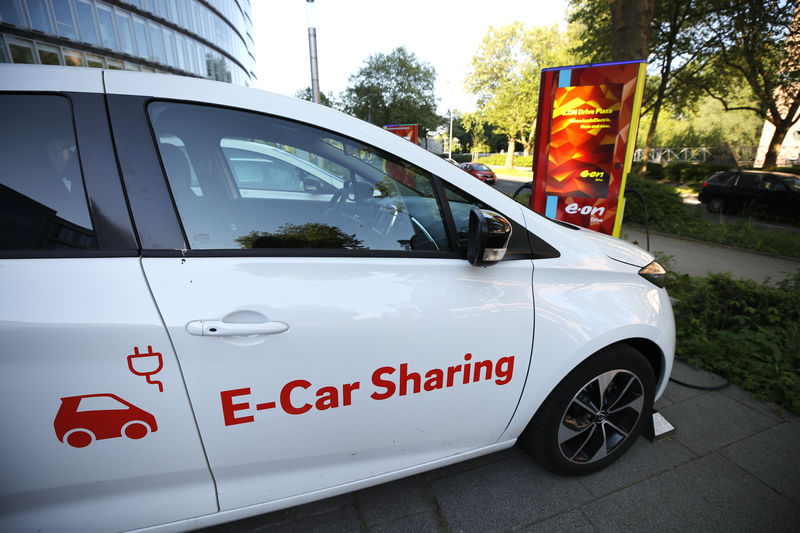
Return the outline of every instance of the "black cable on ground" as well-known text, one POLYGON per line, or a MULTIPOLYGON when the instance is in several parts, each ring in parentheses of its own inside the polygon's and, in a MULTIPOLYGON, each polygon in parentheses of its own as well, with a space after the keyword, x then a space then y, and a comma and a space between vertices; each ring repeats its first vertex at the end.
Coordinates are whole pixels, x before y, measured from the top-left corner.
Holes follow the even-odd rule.
MULTIPOLYGON (((726 380, 724 384, 720 385, 712 386, 707 386, 695 385, 683 382, 674 378, 670 377, 669 381, 673 382, 685 387, 697 390, 710 391, 716 391, 721 390, 727 387, 731 384, 730 376, 728 371, 725 371, 725 375, 723 376, 726 380)), ((681 361, 685 361, 685 359, 676 357, 675 360, 681 361)))

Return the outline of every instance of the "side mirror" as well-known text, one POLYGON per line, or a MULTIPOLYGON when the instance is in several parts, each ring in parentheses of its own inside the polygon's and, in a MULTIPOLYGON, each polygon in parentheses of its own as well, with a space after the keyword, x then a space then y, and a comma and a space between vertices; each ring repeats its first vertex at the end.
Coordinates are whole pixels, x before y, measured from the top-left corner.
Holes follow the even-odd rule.
POLYGON ((321 186, 321 182, 314 178, 306 177, 302 179, 303 189, 305 192, 316 193, 320 192, 322 187, 321 186))
POLYGON ((472 266, 488 266, 503 259, 506 252, 511 233, 511 224, 498 213, 473 207, 470 212, 469 219, 467 258, 472 266))

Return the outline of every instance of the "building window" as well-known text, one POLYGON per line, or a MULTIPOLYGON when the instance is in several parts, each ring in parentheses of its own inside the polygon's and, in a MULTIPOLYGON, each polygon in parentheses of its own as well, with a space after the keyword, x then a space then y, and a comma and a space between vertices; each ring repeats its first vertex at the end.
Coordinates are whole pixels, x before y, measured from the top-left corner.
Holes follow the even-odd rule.
POLYGON ((44 0, 26 0, 26 4, 31 23, 31 28, 47 33, 53 33, 53 28, 47 6, 44 0))
POLYGON ((76 3, 75 3, 82 41, 96 46, 100 46, 94 14, 94 10, 92 4, 85 0, 76 0, 76 3))
POLYGON ((131 24, 131 19, 128 13, 120 11, 116 11, 117 24, 119 29, 119 33, 121 44, 121 50, 127 54, 135 56, 136 52, 131 24))
POLYGON ((56 21, 57 32, 59 36, 69 39, 76 40, 78 39, 74 16, 69 0, 52 0, 52 4, 56 21))
POLYGON ((175 40, 173 32, 165 28, 163 31, 165 45, 166 51, 166 61, 168 65, 173 66, 177 66, 177 61, 175 55, 175 40))
POLYGON ((98 68, 105 68, 104 57, 90 54, 86 53, 87 67, 98 68))
POLYGON ((133 20, 134 22, 135 33, 138 49, 138 55, 143 58, 148 59, 152 56, 148 39, 146 24, 145 20, 135 16, 133 20))
POLYGON ((63 65, 63 61, 61 58, 61 53, 59 48, 52 46, 37 43, 37 46, 39 57, 41 64, 58 65, 63 65))
POLYGON ((114 26, 113 13, 111 7, 101 4, 97 4, 97 13, 100 32, 104 47, 113 50, 119 50, 116 34, 116 30, 114 26))
POLYGON ((15 39, 9 39, 8 43, 12 61, 15 63, 36 63, 33 48, 33 44, 31 41, 27 41, 15 39))
POLYGON ((0 20, 22 27, 27 25, 26 18, 18 1, 16 0, 0 2, 0 20))
POLYGON ((152 48, 152 59, 162 64, 166 63, 163 39, 160 26, 149 21, 148 26, 150 32, 150 36, 152 48))
POLYGON ((66 66, 84 66, 84 62, 83 53, 79 51, 75 50, 67 49, 63 49, 64 58, 66 66))

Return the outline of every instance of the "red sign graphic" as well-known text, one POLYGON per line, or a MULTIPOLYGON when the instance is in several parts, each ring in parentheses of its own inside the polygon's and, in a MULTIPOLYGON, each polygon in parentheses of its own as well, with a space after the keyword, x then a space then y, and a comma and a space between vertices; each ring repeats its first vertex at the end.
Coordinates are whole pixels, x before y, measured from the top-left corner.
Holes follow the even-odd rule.
POLYGON ((54 421, 54 427, 57 438, 75 448, 84 448, 96 440, 115 438, 124 436, 130 439, 138 440, 157 430, 157 424, 154 416, 111 393, 101 393, 61 398, 61 405, 54 421))
MULTIPOLYGON (((463 362, 443 368, 432 368, 425 372, 410 369, 408 363, 399 364, 399 369, 392 366, 383 366, 372 372, 371 385, 377 389, 368 396, 371 400, 386 400, 393 397, 420 394, 483 381, 492 381, 500 387, 512 381, 515 356, 499 357, 496 362, 491 360, 472 361, 472 353, 466 353, 463 358, 463 362)), ((250 403, 251 387, 245 387, 221 391, 220 396, 224 426, 252 423, 256 420, 251 405, 258 411, 278 410, 290 415, 301 415, 305 413, 351 406, 361 388, 360 380, 336 386, 315 387, 309 380, 295 379, 285 384, 280 390, 278 400, 256 403, 250 403)))
POLYGON ((152 351, 152 346, 148 345, 148 352, 143 354, 139 353, 138 345, 134 347, 134 354, 128 355, 127 359, 129 370, 134 374, 138 376, 145 376, 147 383, 158 385, 159 392, 163 392, 163 386, 162 382, 155 380, 151 380, 151 376, 159 373, 163 367, 162 353, 152 351))
POLYGON ((592 85, 557 88, 555 92, 551 126, 550 149, 545 191, 547 195, 593 198, 607 198, 613 163, 614 147, 617 133, 622 85, 592 85))
POLYGON ((384 128, 385 129, 416 144, 418 143, 418 124, 400 124, 398 125, 385 125, 384 128))

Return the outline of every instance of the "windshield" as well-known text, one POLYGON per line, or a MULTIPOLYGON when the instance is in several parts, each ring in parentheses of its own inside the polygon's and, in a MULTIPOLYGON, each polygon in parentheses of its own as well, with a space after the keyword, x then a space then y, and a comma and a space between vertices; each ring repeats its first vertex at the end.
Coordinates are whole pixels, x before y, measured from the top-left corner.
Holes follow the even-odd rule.
POLYGON ((476 170, 481 171, 490 171, 491 169, 485 165, 483 164, 473 164, 473 168, 476 170))

